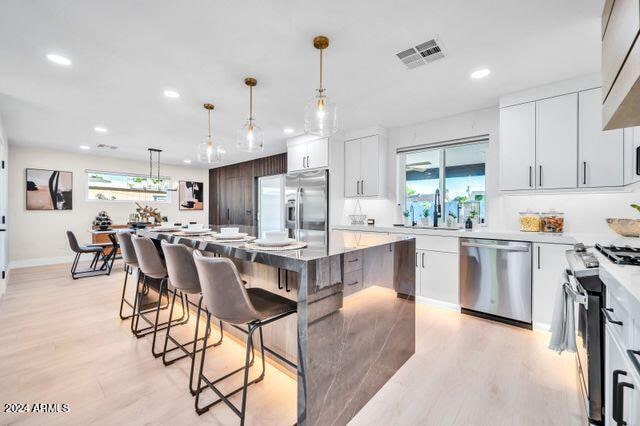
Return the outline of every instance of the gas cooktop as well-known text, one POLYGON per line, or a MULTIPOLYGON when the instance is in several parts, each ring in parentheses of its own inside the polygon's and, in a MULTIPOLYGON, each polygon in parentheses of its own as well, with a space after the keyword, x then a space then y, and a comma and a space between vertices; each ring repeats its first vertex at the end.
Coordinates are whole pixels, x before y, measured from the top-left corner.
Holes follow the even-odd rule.
POLYGON ((636 265, 640 266, 640 248, 625 246, 606 245, 596 244, 595 248, 614 263, 622 265, 636 265))

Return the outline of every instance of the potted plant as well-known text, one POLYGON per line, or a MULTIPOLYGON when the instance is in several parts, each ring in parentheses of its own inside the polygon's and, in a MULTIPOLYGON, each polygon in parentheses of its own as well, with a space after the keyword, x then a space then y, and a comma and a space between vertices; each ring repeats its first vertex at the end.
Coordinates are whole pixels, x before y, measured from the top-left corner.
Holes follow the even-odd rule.
POLYGON ((410 217, 409 219, 410 212, 409 210, 405 210, 403 211, 404 225, 407 226, 411 226, 410 217))
POLYGON ((423 211, 422 210, 421 224, 424 226, 429 226, 430 208, 430 203, 426 202, 425 201, 422 205, 423 211))
POLYGON ((478 222, 479 218, 478 215, 478 211, 475 209, 473 209, 469 214, 469 218, 473 221, 477 223, 480 223, 478 222))
POLYGON ((447 216, 446 222, 446 226, 450 228, 454 227, 455 222, 456 224, 457 217, 454 213, 450 211, 447 216))

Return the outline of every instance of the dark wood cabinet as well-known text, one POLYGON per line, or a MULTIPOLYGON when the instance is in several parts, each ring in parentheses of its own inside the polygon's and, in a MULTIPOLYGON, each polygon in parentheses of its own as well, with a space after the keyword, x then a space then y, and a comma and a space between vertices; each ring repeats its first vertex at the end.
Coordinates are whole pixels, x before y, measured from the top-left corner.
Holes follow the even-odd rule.
POLYGON ((286 173, 287 165, 286 153, 282 153, 232 165, 209 169, 209 200, 210 204, 209 215, 209 223, 215 225, 242 225, 249 226, 253 225, 257 203, 255 189, 257 177, 286 173))

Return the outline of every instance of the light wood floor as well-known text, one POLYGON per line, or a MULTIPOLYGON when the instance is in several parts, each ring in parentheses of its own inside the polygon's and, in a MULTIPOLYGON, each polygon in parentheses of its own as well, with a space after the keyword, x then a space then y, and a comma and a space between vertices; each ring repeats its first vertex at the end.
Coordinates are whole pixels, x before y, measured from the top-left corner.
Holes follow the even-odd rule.
MULTIPOLYGON (((118 268, 112 276, 72 280, 65 265, 12 270, 6 294, 0 300, 0 402, 4 410, 4 403, 68 403, 72 411, 64 414, 0 414, 0 424, 188 424, 205 423, 222 425, 237 424, 237 417, 223 404, 201 416, 196 416, 187 386, 189 362, 185 359, 167 368, 150 354, 151 338, 136 339, 130 334, 128 321, 120 321, 117 315, 123 272, 118 268)), ((577 425, 584 424, 572 355, 559 356, 546 349, 547 335, 506 326, 446 311, 417 305, 417 352, 352 421, 356 425, 577 425)), ((292 425, 296 416, 296 380, 268 365, 266 379, 249 390, 247 423, 257 425, 292 425)), ((226 339, 222 346, 207 353, 207 372, 212 376, 240 365, 244 355, 243 347, 231 339, 226 339)), ((183 328, 185 338, 189 337, 192 325, 183 328)))

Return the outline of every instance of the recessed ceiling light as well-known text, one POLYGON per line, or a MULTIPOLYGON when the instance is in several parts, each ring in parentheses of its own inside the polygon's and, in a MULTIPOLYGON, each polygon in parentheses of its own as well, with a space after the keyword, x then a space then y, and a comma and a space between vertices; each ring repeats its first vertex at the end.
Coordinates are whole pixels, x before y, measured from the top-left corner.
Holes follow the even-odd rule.
POLYGON ((78 147, 82 150, 90 150, 90 147, 86 145, 81 145, 78 147))
POLYGON ((289 127, 287 127, 283 129, 283 132, 286 134, 292 134, 294 131, 295 130, 289 127))
POLYGON ((56 54, 47 54, 46 56, 48 60, 59 65, 64 66, 69 66, 72 64, 71 60, 66 57, 56 54))
POLYGON ((98 133, 107 133, 108 131, 108 129, 104 127, 99 126, 95 126, 97 127, 94 127, 94 131, 98 133))
POLYGON ((187 164, 190 164, 191 162, 191 160, 189 159, 184 159, 183 162, 187 164))
POLYGON ((163 91, 163 93, 165 97, 172 98, 179 98, 180 96, 180 94, 176 91, 168 89, 163 91))
POLYGON ((485 69, 480 69, 473 72, 470 75, 472 79, 480 79, 485 77, 489 75, 492 72, 488 69, 484 68, 485 69))

